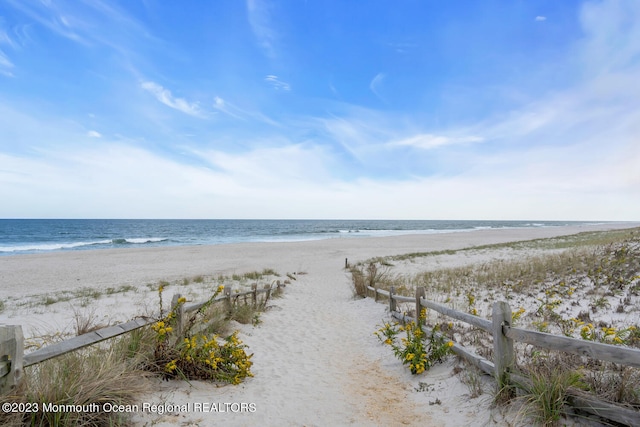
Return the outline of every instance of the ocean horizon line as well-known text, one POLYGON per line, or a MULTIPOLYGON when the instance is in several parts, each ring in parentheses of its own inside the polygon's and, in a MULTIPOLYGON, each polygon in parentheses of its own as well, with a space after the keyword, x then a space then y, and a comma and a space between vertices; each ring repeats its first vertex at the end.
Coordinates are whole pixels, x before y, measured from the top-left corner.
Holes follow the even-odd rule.
POLYGON ((211 245, 252 242, 288 242, 342 238, 378 237, 411 234, 435 234, 451 232, 461 232, 485 229, 553 227, 558 226, 603 224, 607 221, 481 220, 348 220, 268 219, 96 219, 89 218, 77 219, 33 219, 0 219, 0 256, 79 250, 93 250, 129 247, 211 245))

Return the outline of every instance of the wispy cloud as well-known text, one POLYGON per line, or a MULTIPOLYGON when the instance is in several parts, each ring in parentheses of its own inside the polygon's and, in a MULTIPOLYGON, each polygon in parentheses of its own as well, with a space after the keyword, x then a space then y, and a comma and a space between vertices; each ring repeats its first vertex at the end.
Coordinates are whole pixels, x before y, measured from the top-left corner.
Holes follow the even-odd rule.
POLYGON ((58 3, 49 1, 33 2, 25 2, 17 0, 7 0, 13 7, 20 10, 32 19, 56 34, 60 36, 80 43, 87 44, 87 39, 76 31, 75 24, 81 24, 81 20, 75 18, 72 12, 65 10, 64 6, 58 3))
POLYGON ((379 91, 384 79, 385 79, 385 74, 383 73, 378 73, 371 81, 369 85, 369 87, 372 93, 377 97, 382 100, 384 100, 379 91))
MULTIPOLYGON (((13 77, 12 69, 14 68, 14 65, 4 51, 0 48, 0 73, 8 77, 13 77)), ((16 48, 16 44, 4 29, 0 28, 0 45, 7 45, 15 49, 16 48)), ((2 23, 0 20, 0 26, 2 23)))
POLYGON ((243 119, 240 115, 236 114, 227 102, 222 98, 218 96, 214 97, 214 102, 213 107, 217 110, 232 117, 239 119, 243 119))
POLYGON ((172 94, 169 90, 154 82, 146 81, 141 83, 142 88, 155 96, 158 101, 169 107, 177 110, 189 115, 197 117, 204 117, 204 114, 197 103, 191 103, 184 99, 175 97, 172 94))
POLYGON ((396 53, 401 54, 407 54, 414 50, 418 45, 417 43, 409 42, 391 42, 386 45, 393 49, 396 53))
POLYGON ((328 166, 332 162, 331 157, 321 146, 310 144, 293 144, 289 141, 281 141, 281 146, 264 148, 259 147, 240 153, 227 153, 220 151, 212 151, 200 152, 199 155, 217 169, 233 177, 233 181, 244 186, 257 190, 261 188, 275 186, 292 188, 299 186, 303 187, 319 180, 330 179, 332 175, 328 166))
POLYGON ((241 108, 218 96, 214 98, 213 108, 218 111, 236 119, 245 121, 254 120, 274 126, 280 126, 280 124, 264 114, 258 111, 252 111, 241 108))
POLYGON ((608 2, 588 2, 581 8, 580 21, 586 35, 582 48, 582 59, 587 67, 586 70, 596 75, 615 72, 616 69, 625 69, 631 67, 639 68, 640 64, 640 1, 610 1, 608 2))
MULTIPOLYGON (((159 39, 155 38, 142 22, 136 19, 126 10, 117 6, 114 2, 98 0, 77 2, 78 1, 46 1, 26 2, 18 0, 7 0, 15 9, 20 11, 34 22, 38 26, 44 27, 54 35, 70 40, 82 46, 93 48, 98 45, 107 46, 125 57, 131 56, 135 46, 142 42, 147 42, 157 43, 159 39), (119 29, 114 32, 114 27, 119 29)), ((24 41, 30 39, 27 27, 15 28, 16 36, 24 41)))
POLYGON ((272 86, 275 90, 290 91, 291 87, 289 83, 284 82, 280 80, 278 76, 274 75, 267 75, 264 80, 272 86))
POLYGON ((427 134, 419 134, 414 136, 390 143, 391 146, 407 146, 427 150, 449 145, 471 143, 476 143, 484 141, 484 138, 476 136, 456 137, 449 137, 441 135, 427 134))
POLYGON ((535 21, 540 22, 546 21, 547 19, 548 18, 544 16, 540 16, 540 15, 535 17, 535 21))
POLYGON ((103 136, 100 133, 94 130, 91 130, 87 132, 87 136, 93 138, 100 138, 103 136))
POLYGON ((247 0, 247 16, 251 28, 258 41, 258 43, 268 57, 274 58, 276 55, 275 43, 277 38, 277 34, 273 26, 271 12, 269 4, 262 0, 247 0))
POLYGON ((8 77, 13 77, 12 69, 14 68, 14 65, 7 57, 1 49, 0 51, 0 74, 4 75, 8 77))

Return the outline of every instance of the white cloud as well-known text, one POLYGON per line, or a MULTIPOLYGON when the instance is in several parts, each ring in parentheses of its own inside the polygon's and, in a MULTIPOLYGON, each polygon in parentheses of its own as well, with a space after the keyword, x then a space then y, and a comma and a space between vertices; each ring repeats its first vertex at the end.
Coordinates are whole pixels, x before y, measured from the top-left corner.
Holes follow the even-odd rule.
POLYGON ((184 99, 175 97, 172 94, 169 90, 156 83, 147 81, 141 83, 142 88, 155 96, 158 101, 172 108, 180 111, 186 114, 198 117, 202 117, 203 113, 197 103, 191 103, 184 99))
POLYGON ((276 56, 275 47, 275 43, 277 38, 277 34, 273 27, 271 13, 269 6, 264 0, 247 0, 247 15, 250 26, 260 45, 268 56, 272 58, 276 56))
POLYGON ((475 136, 459 137, 449 137, 440 135, 426 134, 420 134, 391 143, 392 146, 409 146, 427 150, 448 145, 480 142, 484 141, 484 138, 475 136))
POLYGON ((250 120, 268 124, 272 126, 279 126, 281 125, 262 113, 257 111, 250 111, 239 107, 218 96, 215 96, 214 101, 213 108, 233 118, 245 121, 250 120))
POLYGON ((0 52, 0 74, 2 74, 8 77, 13 77, 13 74, 11 70, 14 68, 14 65, 2 51, 1 49, 0 52))
MULTIPOLYGON (((13 77, 12 69, 14 68, 14 64, 10 60, 6 53, 0 48, 0 73, 8 77, 13 77)), ((4 44, 9 46, 15 49, 17 46, 15 42, 10 38, 6 31, 0 28, 0 45, 4 44)), ((2 24, 1 20, 0 24, 2 24)))
POLYGON ((273 187, 285 187, 290 189, 332 179, 331 169, 328 165, 332 162, 331 156, 320 146, 309 144, 292 144, 288 141, 279 141, 282 146, 263 148, 258 148, 242 153, 227 153, 220 151, 212 151, 196 152, 200 157, 215 168, 232 177, 234 182, 255 190, 273 187))
MULTIPOLYGON (((56 34, 82 44, 87 44, 86 35, 80 35, 69 21, 69 17, 65 16, 67 12, 64 8, 69 6, 51 2, 27 2, 10 0, 11 5, 20 10, 34 20, 56 34)), ((83 22, 82 18, 73 19, 74 24, 83 22)))
POLYGON ((0 30, 0 44, 4 44, 14 47, 12 48, 16 48, 18 46, 16 44, 7 33, 6 30, 0 30))
POLYGON ((90 137, 95 138, 99 138, 103 136, 98 132, 94 130, 91 130, 87 132, 87 136, 90 137))
POLYGON ((587 67, 586 71, 590 72, 595 76, 605 73, 610 73, 628 67, 638 67, 640 62, 640 2, 633 0, 588 2, 581 8, 580 21, 586 36, 582 45, 582 59, 587 67))
POLYGON ((585 174, 577 146, 559 150, 555 147, 533 148, 524 156, 519 152, 477 158, 477 167, 454 176, 415 177, 403 180, 395 179, 361 178, 351 181, 340 180, 334 173, 335 159, 324 147, 308 144, 256 149, 235 154, 218 151, 195 152, 209 167, 186 164, 128 145, 106 141, 72 147, 53 147, 40 151, 41 157, 27 157, 0 153, 0 198, 10 202, 0 206, 0 216, 65 217, 257 218, 382 218, 519 219, 634 220, 640 217, 640 197, 636 167, 638 150, 634 145, 635 157, 620 164, 623 152, 590 165, 589 174, 585 174))
POLYGON ((214 103, 213 107, 217 110, 230 116, 235 118, 245 120, 235 112, 231 110, 235 109, 228 103, 223 99, 217 96, 214 99, 214 103))
POLYGON ((371 81, 369 85, 370 90, 375 94, 378 98, 383 99, 379 92, 380 87, 385 77, 385 73, 378 73, 371 81))
POLYGON ((264 80, 271 85, 274 89, 278 90, 289 91, 291 90, 291 87, 289 83, 284 82, 280 80, 278 76, 274 75, 267 75, 264 80))
POLYGON ((542 21, 546 21, 547 19, 547 17, 543 16, 536 16, 535 19, 535 21, 542 22, 542 21))

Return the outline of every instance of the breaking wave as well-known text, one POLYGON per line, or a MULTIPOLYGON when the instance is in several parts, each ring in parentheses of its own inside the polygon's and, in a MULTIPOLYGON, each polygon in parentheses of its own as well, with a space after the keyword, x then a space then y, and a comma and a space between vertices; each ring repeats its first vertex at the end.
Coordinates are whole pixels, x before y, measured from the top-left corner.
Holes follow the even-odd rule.
POLYGON ((135 245, 156 243, 168 241, 168 238, 117 238, 113 239, 109 239, 93 241, 70 242, 66 243, 62 242, 48 243, 37 243, 12 246, 0 246, 0 253, 25 252, 33 252, 52 251, 70 249, 75 249, 105 247, 125 245, 135 245))

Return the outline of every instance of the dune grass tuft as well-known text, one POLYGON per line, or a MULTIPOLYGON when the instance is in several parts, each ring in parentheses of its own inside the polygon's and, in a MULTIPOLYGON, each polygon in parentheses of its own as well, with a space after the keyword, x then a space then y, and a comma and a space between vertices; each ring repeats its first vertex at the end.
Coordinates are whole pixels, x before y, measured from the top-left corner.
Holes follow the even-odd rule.
POLYGON ((150 390, 144 373, 138 370, 124 360, 121 354, 111 347, 104 349, 93 348, 70 353, 41 363, 25 370, 25 379, 21 388, 11 395, 5 395, 0 398, 4 402, 27 402, 38 405, 39 410, 31 413, 0 414, 0 424, 7 426, 22 426, 26 425, 39 426, 130 426, 127 414, 104 410, 105 405, 134 405, 140 394, 150 390), (46 410, 45 405, 50 409, 58 410, 46 410))

